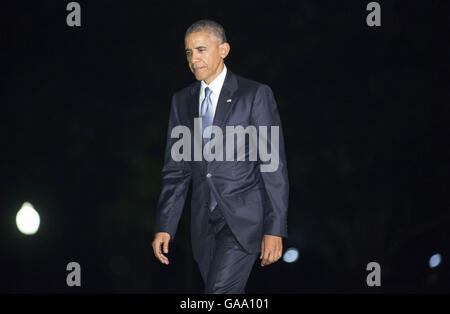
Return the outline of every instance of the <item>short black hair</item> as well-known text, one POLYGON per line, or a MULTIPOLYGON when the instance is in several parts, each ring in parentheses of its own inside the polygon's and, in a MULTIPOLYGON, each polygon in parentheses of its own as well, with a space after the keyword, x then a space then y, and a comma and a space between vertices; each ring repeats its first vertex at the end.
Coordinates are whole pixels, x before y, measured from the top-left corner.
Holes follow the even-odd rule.
POLYGON ((219 39, 221 44, 227 41, 224 29, 222 25, 214 21, 206 19, 202 19, 192 24, 187 30, 185 36, 189 34, 201 31, 207 31, 213 34, 219 39))

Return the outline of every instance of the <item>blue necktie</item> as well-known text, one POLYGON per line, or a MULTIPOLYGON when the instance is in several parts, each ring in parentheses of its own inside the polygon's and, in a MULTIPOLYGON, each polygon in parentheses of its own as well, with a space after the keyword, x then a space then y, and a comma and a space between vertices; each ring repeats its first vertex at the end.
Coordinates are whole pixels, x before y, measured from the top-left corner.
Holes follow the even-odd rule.
MULTIPOLYGON (((213 107, 213 105, 210 97, 212 92, 212 91, 209 87, 205 87, 205 97, 203 101, 201 106, 202 128, 202 134, 205 134, 203 133, 205 129, 205 128, 212 125, 214 116, 213 107)), ((217 202, 211 190, 210 193, 210 212, 214 209, 217 204, 217 202)), ((209 131, 207 135, 203 137, 203 144, 205 144, 206 140, 210 138, 211 137, 211 133, 209 131)))

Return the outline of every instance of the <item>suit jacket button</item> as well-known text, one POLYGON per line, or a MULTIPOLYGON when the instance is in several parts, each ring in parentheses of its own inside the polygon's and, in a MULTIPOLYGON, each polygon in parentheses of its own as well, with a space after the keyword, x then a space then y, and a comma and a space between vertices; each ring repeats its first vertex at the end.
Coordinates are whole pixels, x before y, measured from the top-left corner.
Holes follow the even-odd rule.
POLYGON ((207 173, 206 177, 209 178, 212 176, 211 173, 207 173))

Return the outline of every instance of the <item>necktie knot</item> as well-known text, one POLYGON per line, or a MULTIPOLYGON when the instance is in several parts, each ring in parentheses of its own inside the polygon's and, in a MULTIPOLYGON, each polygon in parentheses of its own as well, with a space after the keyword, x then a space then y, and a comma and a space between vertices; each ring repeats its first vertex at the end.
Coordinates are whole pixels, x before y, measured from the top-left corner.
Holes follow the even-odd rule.
POLYGON ((208 98, 209 98, 212 92, 212 90, 208 87, 206 87, 205 90, 205 97, 208 98))

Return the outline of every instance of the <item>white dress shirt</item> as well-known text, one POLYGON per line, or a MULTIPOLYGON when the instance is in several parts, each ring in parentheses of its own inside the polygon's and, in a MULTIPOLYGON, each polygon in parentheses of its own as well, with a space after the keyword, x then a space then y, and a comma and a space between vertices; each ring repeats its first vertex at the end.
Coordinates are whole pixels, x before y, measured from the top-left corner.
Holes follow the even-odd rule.
POLYGON ((208 86, 202 79, 201 84, 199 100, 199 117, 201 117, 201 106, 202 102, 205 97, 205 88, 208 87, 212 90, 211 96, 210 97, 212 102, 213 108, 213 115, 214 117, 215 113, 219 96, 226 76, 227 70, 227 69, 224 63, 224 67, 222 71, 208 86))

